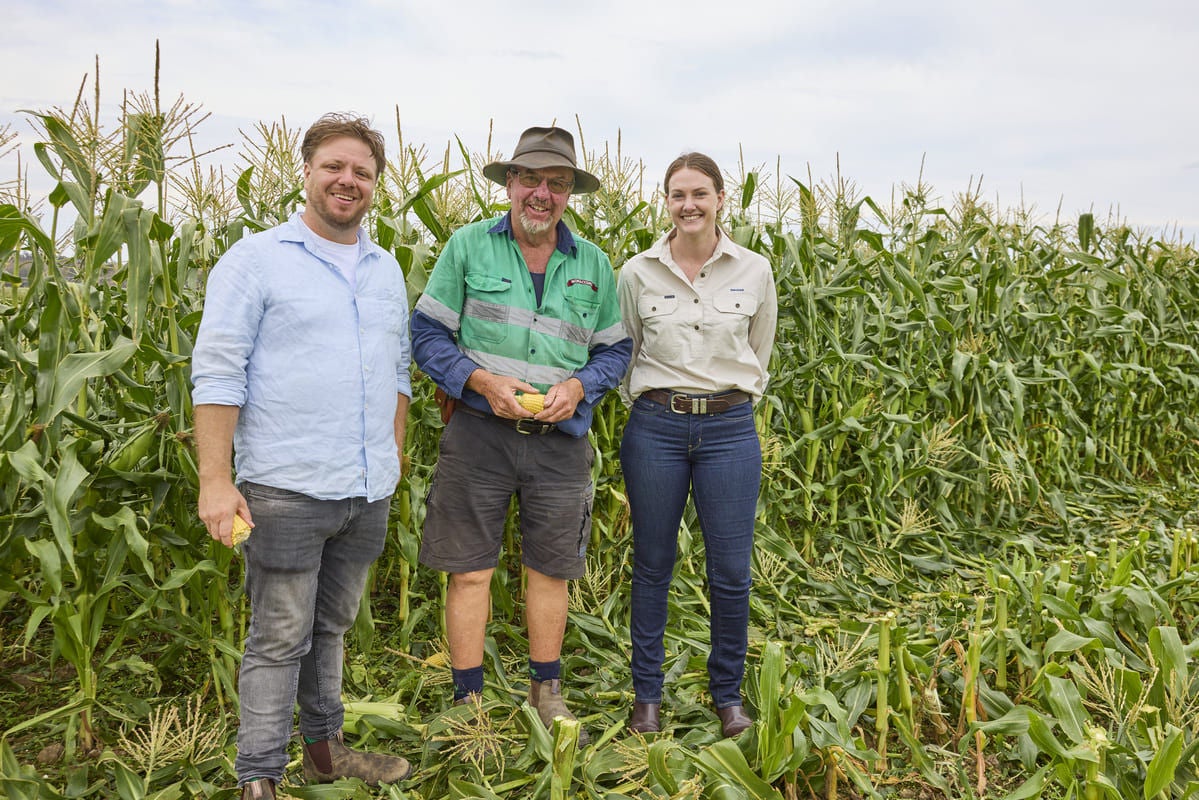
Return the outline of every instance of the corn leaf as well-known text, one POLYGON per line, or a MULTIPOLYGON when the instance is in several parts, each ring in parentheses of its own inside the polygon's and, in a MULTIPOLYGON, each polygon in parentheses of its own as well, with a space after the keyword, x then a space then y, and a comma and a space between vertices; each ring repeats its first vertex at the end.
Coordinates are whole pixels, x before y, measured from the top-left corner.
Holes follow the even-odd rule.
POLYGON ((782 800, 782 794, 752 771, 734 740, 724 739, 695 754, 689 754, 693 761, 715 781, 729 781, 753 800, 782 800))

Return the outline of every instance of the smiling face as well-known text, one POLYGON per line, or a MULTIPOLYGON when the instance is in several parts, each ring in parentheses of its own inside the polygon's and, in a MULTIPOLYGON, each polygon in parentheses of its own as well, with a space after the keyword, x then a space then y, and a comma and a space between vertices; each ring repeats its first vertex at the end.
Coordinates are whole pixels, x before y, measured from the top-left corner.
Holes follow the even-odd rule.
POLYGON ((376 162, 370 148, 365 142, 351 136, 336 136, 322 142, 304 167, 306 204, 302 217, 311 230, 321 237, 343 244, 352 244, 356 241, 358 226, 370 206, 377 177, 376 162))
POLYGON ((713 179, 703 172, 689 167, 684 167, 671 174, 666 191, 667 208, 679 233, 692 235, 715 233, 718 215, 723 206, 724 192, 716 189, 713 179))
POLYGON ((566 186, 573 182, 574 174, 571 169, 563 167, 549 167, 536 170, 518 169, 528 181, 530 173, 543 179, 532 187, 525 186, 515 173, 509 172, 506 182, 507 192, 511 204, 514 221, 529 238, 539 238, 554 230, 565 210, 571 191, 555 192, 548 187, 550 182, 564 181, 566 186))

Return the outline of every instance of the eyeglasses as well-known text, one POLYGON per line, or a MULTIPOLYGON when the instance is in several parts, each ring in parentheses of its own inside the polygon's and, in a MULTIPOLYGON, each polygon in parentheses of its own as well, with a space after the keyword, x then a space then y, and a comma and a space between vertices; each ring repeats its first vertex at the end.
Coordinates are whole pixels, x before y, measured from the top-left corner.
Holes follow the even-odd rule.
POLYGON ((544 180, 551 193, 558 194, 569 194, 574 186, 573 180, 562 178, 546 178, 537 172, 514 168, 510 171, 516 178, 521 185, 527 188, 537 188, 544 180))

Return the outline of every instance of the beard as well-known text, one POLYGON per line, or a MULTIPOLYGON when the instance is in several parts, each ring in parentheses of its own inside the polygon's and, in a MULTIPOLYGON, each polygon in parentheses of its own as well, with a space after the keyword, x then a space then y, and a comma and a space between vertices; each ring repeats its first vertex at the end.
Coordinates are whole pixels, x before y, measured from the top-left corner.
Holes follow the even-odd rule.
POLYGON ((547 232, 556 225, 553 220, 537 221, 530 219, 527 214, 522 212, 519 216, 519 222, 526 233, 531 236, 538 236, 547 232))
POLYGON ((352 210, 337 209, 323 194, 317 193, 307 199, 306 211, 310 211, 326 226, 331 230, 345 233, 356 232, 368 209, 368 204, 352 210))

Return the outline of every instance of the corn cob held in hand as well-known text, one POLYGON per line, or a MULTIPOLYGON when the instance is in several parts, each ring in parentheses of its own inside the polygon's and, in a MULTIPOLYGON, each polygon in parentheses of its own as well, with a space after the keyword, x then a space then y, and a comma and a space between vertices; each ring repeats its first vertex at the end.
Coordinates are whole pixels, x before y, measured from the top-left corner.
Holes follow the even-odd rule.
POLYGON ((543 410, 545 401, 545 395, 540 393, 524 393, 517 395, 518 403, 527 410, 534 414, 538 413, 543 410))
POLYGON ((239 515, 235 513, 232 526, 232 546, 237 546, 249 538, 252 530, 251 526, 239 515))

